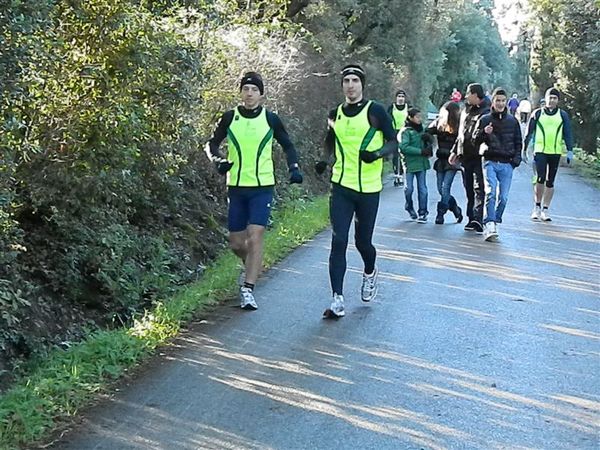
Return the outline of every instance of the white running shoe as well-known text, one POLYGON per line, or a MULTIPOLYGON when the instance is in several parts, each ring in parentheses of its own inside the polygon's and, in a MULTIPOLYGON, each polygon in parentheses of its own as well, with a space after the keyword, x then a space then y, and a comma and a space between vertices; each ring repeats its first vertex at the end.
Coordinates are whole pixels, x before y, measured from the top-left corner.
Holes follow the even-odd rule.
POLYGON ((369 302, 375 298, 377 294, 378 290, 378 285, 377 281, 378 277, 378 270, 376 266, 373 273, 369 275, 363 273, 362 283, 361 290, 361 299, 365 302, 369 302))
POLYGON ((548 208, 544 208, 541 212, 541 217, 540 215, 541 220, 547 222, 552 221, 551 217, 550 216, 548 208))
POLYGON ((335 294, 334 293, 330 309, 331 313, 338 317, 342 317, 345 316, 344 300, 343 295, 335 294))
POLYGON ((253 292, 250 288, 246 287, 241 287, 239 295, 240 297, 240 308, 247 310, 256 310, 258 307, 254 297, 253 292))
POLYGON ((535 206, 531 214, 531 219, 536 221, 541 219, 541 209, 539 206, 535 206))

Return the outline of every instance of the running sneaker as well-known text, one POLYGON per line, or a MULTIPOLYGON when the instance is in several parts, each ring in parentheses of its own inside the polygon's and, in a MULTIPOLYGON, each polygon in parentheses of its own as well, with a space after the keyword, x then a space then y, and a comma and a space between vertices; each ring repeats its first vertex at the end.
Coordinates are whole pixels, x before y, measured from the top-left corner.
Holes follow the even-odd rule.
POLYGON ((547 222, 552 221, 551 217, 550 216, 548 208, 544 208, 541 212, 540 216, 541 220, 547 222))
POLYGON ((329 310, 333 315, 337 317, 341 317, 345 316, 344 300, 343 295, 335 294, 334 293, 331 305, 329 310))
POLYGON ((252 289, 245 287, 241 287, 239 295, 240 297, 240 305, 242 309, 249 310, 256 310, 258 307, 254 297, 252 289))
POLYGON ((541 219, 541 209, 539 206, 535 206, 531 214, 531 219, 536 221, 541 219))
POLYGON ((479 221, 475 220, 471 220, 465 225, 464 230, 467 231, 474 231, 478 233, 483 233, 483 227, 479 221))
POLYGON ((417 220, 418 223, 425 223, 427 222, 427 218, 428 214, 426 213, 424 214, 422 214, 418 215, 417 220))
POLYGON ((375 298, 377 294, 378 290, 378 285, 377 281, 378 277, 378 270, 376 266, 372 274, 368 275, 364 273, 363 274, 361 290, 361 298, 363 302, 369 302, 375 298))

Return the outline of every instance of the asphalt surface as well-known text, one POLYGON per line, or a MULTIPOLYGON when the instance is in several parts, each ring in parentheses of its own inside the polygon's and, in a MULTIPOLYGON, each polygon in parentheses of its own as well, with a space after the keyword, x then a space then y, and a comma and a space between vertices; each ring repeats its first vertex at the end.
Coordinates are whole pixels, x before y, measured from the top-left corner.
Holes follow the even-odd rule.
MULTIPOLYGON (((241 311, 233 299, 193 325, 179 340, 111 398, 84 413, 82 423, 54 445, 57 449, 600 449, 600 194, 565 168, 559 169, 551 223, 534 223, 529 219, 532 203, 530 168, 524 165, 515 175, 499 243, 485 243, 481 235, 465 231, 448 216, 444 226, 433 224, 437 195, 432 170, 429 179, 429 224, 412 223, 404 211, 403 191, 388 184, 383 193, 375 236, 380 274, 379 296, 368 305, 360 301, 361 261, 354 247, 349 248, 349 270, 345 281, 346 318, 322 321, 321 314, 331 301, 327 269, 330 230, 319 235, 262 277, 256 289, 258 312, 241 311)), ((460 176, 452 188, 460 203, 465 204, 460 176)))

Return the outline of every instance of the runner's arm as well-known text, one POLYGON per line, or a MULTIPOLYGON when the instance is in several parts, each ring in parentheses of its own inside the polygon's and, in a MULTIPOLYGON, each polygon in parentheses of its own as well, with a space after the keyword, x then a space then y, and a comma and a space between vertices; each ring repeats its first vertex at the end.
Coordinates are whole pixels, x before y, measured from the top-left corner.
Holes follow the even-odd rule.
POLYGON ((335 108, 329 112, 328 117, 328 127, 323 149, 322 160, 328 163, 330 163, 333 156, 335 152, 335 134, 333 128, 333 124, 335 120, 337 110, 335 108))
POLYGON ((368 115, 371 126, 383 132, 385 142, 384 146, 380 149, 378 151, 382 157, 393 154, 398 151, 398 143, 396 135, 396 132, 393 127, 391 117, 385 110, 383 106, 377 103, 372 103, 369 108, 368 115))
POLYGON ((287 132, 284 127, 282 122, 278 115, 272 112, 267 112, 267 121, 273 130, 275 139, 281 146, 286 155, 288 167, 290 169, 298 167, 298 154, 287 132))
POLYGON ((563 122, 563 139, 566 145, 567 151, 573 151, 573 136, 570 118, 567 112, 561 109, 560 112, 562 116, 563 122))
POLYGON ((232 109, 222 115, 214 131, 212 136, 206 144, 204 150, 208 158, 213 162, 222 162, 226 161, 226 157, 219 149, 221 143, 227 136, 227 131, 233 119, 234 113, 232 109))
POLYGON ((537 121, 538 120, 541 113, 539 109, 533 113, 530 118, 527 132, 523 145, 523 146, 526 150, 528 146, 531 139, 535 132, 537 121))

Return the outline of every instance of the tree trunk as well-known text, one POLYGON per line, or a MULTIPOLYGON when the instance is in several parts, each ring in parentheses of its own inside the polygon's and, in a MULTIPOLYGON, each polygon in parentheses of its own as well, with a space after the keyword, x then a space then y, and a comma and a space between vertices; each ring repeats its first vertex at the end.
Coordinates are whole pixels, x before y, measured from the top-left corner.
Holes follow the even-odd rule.
POLYGON ((580 134, 580 143, 582 148, 586 153, 591 154, 596 154, 598 151, 598 134, 599 136, 598 124, 593 122, 585 122, 581 125, 580 134))

